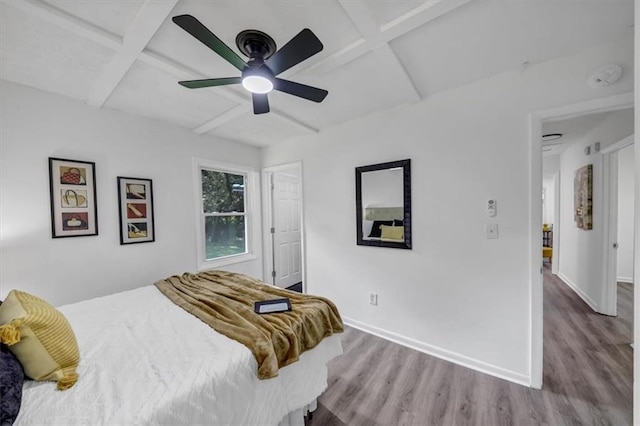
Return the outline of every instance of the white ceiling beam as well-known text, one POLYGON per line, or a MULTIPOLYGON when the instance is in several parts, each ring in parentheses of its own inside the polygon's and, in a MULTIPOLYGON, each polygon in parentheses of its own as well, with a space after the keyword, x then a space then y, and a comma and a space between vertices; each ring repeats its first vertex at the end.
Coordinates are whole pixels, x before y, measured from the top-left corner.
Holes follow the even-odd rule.
POLYGON ((415 9, 381 26, 381 32, 384 38, 388 42, 417 28, 470 2, 472 0, 429 0, 415 9))
MULTIPOLYGON (((200 134, 206 133, 242 115, 252 112, 252 105, 244 103, 235 107, 212 119, 202 124, 193 130, 194 132, 200 134)), ((304 123, 288 115, 281 111, 271 107, 270 113, 293 124, 301 130, 312 133, 318 133, 319 130, 304 123)))
POLYGON ((363 38, 356 41, 313 65, 300 69, 299 67, 299 73, 313 72, 319 74, 323 74, 332 71, 349 62, 373 50, 386 42, 380 35, 380 27, 377 22, 366 2, 343 0, 339 0, 340 5, 349 17, 363 38))
POLYGON ((403 65, 391 47, 388 41, 381 32, 381 28, 379 23, 366 2, 356 2, 345 0, 339 0, 341 5, 366 41, 365 46, 371 50, 378 49, 385 55, 385 62, 396 69, 398 74, 404 77, 399 83, 403 83, 407 90, 412 102, 420 101, 421 97, 419 92, 403 65))
POLYGON ((70 15, 52 5, 39 0, 0 0, 5 4, 25 12, 32 16, 36 17, 66 30, 80 37, 91 40, 103 46, 113 50, 119 49, 122 42, 121 38, 81 19, 70 15))
POLYGON ((365 39, 359 39, 340 50, 328 56, 322 60, 310 66, 298 68, 296 74, 287 75, 288 78, 294 75, 315 74, 322 75, 334 70, 351 61, 378 47, 365 39))
POLYGON ((140 8, 124 37, 122 45, 104 68, 99 78, 94 82, 89 94, 87 102, 91 106, 101 107, 133 65, 141 52, 145 48, 160 26, 172 11, 178 0, 165 0, 161 2, 146 0, 140 8))
POLYGON ((319 133, 319 129, 309 125, 304 122, 297 119, 287 114, 281 110, 276 108, 270 107, 270 112, 294 125, 302 130, 312 133, 319 133))
MULTIPOLYGON (((167 73, 176 76, 177 79, 184 80, 190 80, 207 78, 207 77, 187 67, 161 55, 147 51, 143 51, 138 58, 139 60, 167 73)), ((241 95, 231 89, 224 87, 215 87, 217 88, 205 89, 206 90, 215 90, 215 94, 237 103, 246 103, 251 101, 250 97, 241 95)))
POLYGON ((213 119, 206 122, 194 129, 193 130, 195 133, 202 134, 206 133, 250 111, 250 107, 247 103, 243 103, 219 115, 213 119))
POLYGON ((378 27, 378 35, 372 29, 374 24, 369 21, 375 19, 367 9, 366 2, 356 2, 345 0, 340 0, 341 5, 362 34, 364 38, 353 43, 343 49, 308 67, 298 69, 298 74, 314 73, 325 74, 401 36, 416 28, 429 22, 467 3, 472 0, 432 0, 425 3, 413 10, 393 20, 378 27))
POLYGON ((385 42, 379 49, 384 53, 384 62, 396 69, 397 74, 392 75, 401 75, 405 78, 395 82, 398 84, 402 83, 405 87, 405 92, 410 96, 409 102, 418 102, 422 100, 422 96, 416 87, 412 79, 406 70, 404 66, 397 56, 395 52, 389 44, 385 42))
POLYGON ((356 2, 348 0, 339 0, 340 5, 347 14, 358 30, 363 37, 368 40, 372 40, 380 34, 380 26, 367 3, 359 1, 356 2))

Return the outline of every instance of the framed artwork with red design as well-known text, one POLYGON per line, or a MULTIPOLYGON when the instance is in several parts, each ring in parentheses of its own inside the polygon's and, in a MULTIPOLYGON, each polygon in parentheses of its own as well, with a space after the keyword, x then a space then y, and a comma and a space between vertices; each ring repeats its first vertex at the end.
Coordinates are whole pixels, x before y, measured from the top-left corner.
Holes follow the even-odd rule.
POLYGON ((120 230, 120 245, 155 241, 155 230, 154 221, 153 202, 152 179, 124 177, 117 177, 119 206, 120 230))
POLYGON ((98 235, 97 204, 96 194, 95 163, 83 161, 57 158, 49 158, 50 197, 51 207, 52 237, 56 238, 98 235))

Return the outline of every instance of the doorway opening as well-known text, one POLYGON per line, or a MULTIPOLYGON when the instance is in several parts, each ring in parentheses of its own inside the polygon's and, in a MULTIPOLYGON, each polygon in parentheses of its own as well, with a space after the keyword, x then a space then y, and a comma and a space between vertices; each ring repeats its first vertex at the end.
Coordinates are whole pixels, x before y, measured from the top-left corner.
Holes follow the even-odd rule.
MULTIPOLYGON (((530 179, 530 227, 531 325, 530 385, 535 388, 543 388, 543 274, 542 243, 543 205, 541 196, 543 185, 543 150, 542 137, 549 128, 544 128, 545 124, 578 118, 588 115, 613 112, 633 108, 634 98, 632 91, 620 94, 530 114, 530 154, 531 158, 530 179)), ((593 203, 600 210, 596 215, 598 227, 582 233, 578 238, 591 238, 595 235, 600 235, 595 244, 585 244, 595 261, 583 264, 582 270, 576 266, 576 254, 565 230, 575 230, 576 226, 573 213, 574 202, 573 195, 567 197, 560 196, 560 214, 555 218, 554 229, 554 257, 558 251, 558 258, 553 260, 554 268, 558 268, 558 277, 580 282, 590 275, 588 269, 596 264, 602 265, 604 254, 602 215, 602 168, 603 154, 597 154, 588 159, 598 164, 593 203), (562 272, 571 269, 578 271, 574 280, 562 272)), ((573 194, 575 170, 579 168, 577 159, 574 164, 569 164, 559 176, 560 193, 573 194)), ((586 291, 576 293, 589 304, 590 298, 601 306, 602 294, 587 286, 586 291)), ((579 148, 586 154, 586 147, 596 150, 595 142, 587 141, 579 148)), ((591 273, 602 279, 602 270, 596 266, 599 272, 591 273)))
POLYGON ((302 176, 302 164, 299 162, 264 168, 263 171, 264 190, 263 188, 264 270, 265 281, 279 287, 301 292, 305 292, 306 288, 304 280, 304 243, 302 176))
MULTIPOLYGON (((543 236, 545 228, 553 228, 553 256, 543 260, 541 287, 537 293, 535 277, 532 284, 532 300, 539 296, 532 307, 532 347, 539 343, 541 353, 532 352, 532 385, 562 394, 561 372, 572 369, 562 360, 569 357, 574 364, 587 363, 580 354, 600 352, 598 368, 602 375, 612 379, 603 385, 612 387, 605 394, 620 392, 630 397, 618 400, 623 417, 632 416, 633 349, 627 345, 633 341, 633 323, 634 295, 632 284, 618 283, 621 275, 616 273, 617 265, 633 263, 633 170, 627 170, 627 165, 633 165, 633 151, 626 151, 633 142, 634 115, 632 98, 613 97, 593 102, 569 107, 532 116, 532 165, 536 169, 536 156, 541 167, 531 173, 538 176, 542 191, 540 215, 534 215, 543 236), (590 211, 581 211, 583 190, 581 171, 588 166, 590 211), (541 136, 546 134, 561 134, 568 139, 563 142, 545 143, 541 136), (625 249, 631 250, 626 263, 620 256, 620 240, 625 237, 625 249), (627 227, 617 226, 623 210, 630 216, 623 219, 627 227), (558 292, 564 293, 568 302, 558 305, 558 292), (543 316, 544 326, 534 323, 543 316), (626 192, 622 194, 618 187, 622 182, 626 192), (603 315, 593 315, 594 311, 603 315)), ((601 385, 599 377, 586 370, 576 369, 566 379, 566 382, 577 376, 581 383, 576 392, 588 399, 591 391, 601 385)), ((630 271, 629 282, 634 277, 630 271)))

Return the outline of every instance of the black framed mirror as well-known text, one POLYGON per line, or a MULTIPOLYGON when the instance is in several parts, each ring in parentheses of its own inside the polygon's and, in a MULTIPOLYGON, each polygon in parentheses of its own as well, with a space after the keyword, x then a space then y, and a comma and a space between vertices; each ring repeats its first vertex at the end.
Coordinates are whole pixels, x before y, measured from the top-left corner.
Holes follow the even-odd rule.
POLYGON ((410 159, 356 167, 356 214, 357 244, 362 245, 406 249, 411 249, 411 180, 410 159))

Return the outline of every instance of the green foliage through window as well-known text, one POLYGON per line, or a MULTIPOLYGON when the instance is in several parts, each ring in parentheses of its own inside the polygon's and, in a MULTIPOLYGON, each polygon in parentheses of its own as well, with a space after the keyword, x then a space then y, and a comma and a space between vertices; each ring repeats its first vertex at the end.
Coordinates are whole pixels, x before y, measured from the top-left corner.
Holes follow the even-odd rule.
POLYGON ((203 213, 220 213, 245 212, 244 198, 245 190, 245 179, 244 175, 233 174, 211 170, 202 170, 201 178, 203 198, 203 213))
POLYGON ((205 244, 206 250, 206 260, 211 260, 222 257, 247 253, 245 218, 245 184, 246 180, 244 175, 204 169, 201 172, 202 196, 202 205, 204 217, 205 244))

